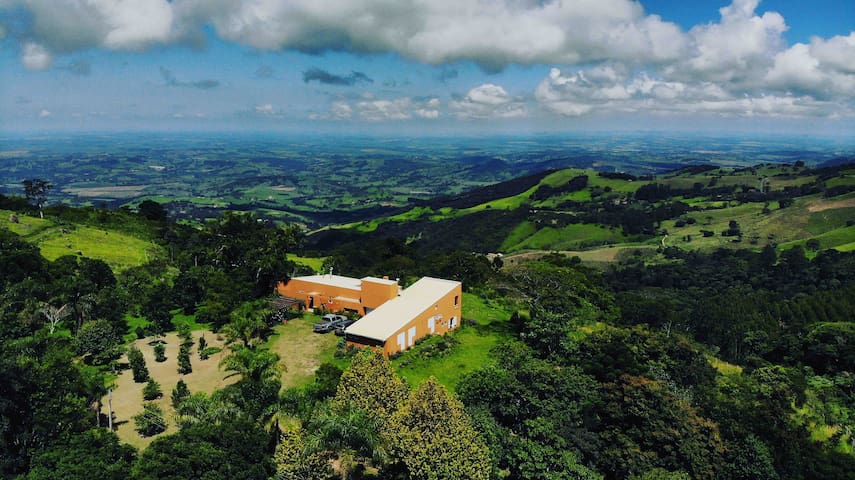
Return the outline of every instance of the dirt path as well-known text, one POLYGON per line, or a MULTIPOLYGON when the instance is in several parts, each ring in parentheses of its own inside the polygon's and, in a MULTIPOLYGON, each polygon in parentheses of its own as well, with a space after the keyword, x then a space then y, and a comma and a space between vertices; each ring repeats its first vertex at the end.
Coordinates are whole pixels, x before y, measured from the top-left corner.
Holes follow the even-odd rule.
POLYGON ((833 209, 855 207, 855 198, 851 198, 843 200, 828 202, 822 201, 812 204, 808 207, 808 212, 818 212, 833 209))

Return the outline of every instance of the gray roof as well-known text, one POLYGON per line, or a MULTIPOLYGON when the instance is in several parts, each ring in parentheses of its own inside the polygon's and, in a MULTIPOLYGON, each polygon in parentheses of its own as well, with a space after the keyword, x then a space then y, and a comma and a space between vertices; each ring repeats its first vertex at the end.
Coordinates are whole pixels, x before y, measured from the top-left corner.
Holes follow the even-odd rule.
POLYGON ((347 328, 345 333, 378 340, 384 341, 393 335, 418 315, 425 311, 440 300, 444 296, 462 283, 455 281, 427 277, 423 277, 405 290, 397 297, 386 302, 347 328))

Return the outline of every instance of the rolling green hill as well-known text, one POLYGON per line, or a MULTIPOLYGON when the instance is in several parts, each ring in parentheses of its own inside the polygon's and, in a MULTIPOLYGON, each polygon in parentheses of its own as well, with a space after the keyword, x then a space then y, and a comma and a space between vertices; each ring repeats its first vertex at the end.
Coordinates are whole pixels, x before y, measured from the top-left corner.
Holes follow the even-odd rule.
POLYGON ((855 249, 855 234, 851 226, 855 218, 855 177, 851 165, 815 169, 783 164, 762 164, 745 168, 722 168, 710 165, 691 166, 658 175, 636 176, 618 173, 605 173, 587 169, 565 169, 502 183, 500 188, 482 188, 473 193, 443 198, 436 202, 424 202, 401 214, 324 229, 311 235, 309 243, 323 251, 331 245, 356 244, 366 238, 400 238, 427 252, 457 249, 487 253, 519 254, 541 251, 595 251, 599 249, 677 247, 682 249, 707 251, 719 248, 744 248, 759 249, 768 244, 785 248, 799 243, 812 248, 855 249))
POLYGON ((149 240, 132 234, 107 227, 99 227, 67 222, 62 222, 19 214, 0 209, 0 228, 6 228, 19 235, 29 242, 38 246, 43 256, 50 261, 65 255, 77 255, 105 261, 115 271, 121 271, 127 268, 141 265, 152 259, 164 254, 163 248, 149 240))

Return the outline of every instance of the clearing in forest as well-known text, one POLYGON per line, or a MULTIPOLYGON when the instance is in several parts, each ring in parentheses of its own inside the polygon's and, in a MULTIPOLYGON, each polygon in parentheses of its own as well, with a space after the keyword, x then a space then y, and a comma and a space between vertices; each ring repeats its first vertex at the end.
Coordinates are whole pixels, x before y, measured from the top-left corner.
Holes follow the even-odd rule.
MULTIPOLYGON (((217 335, 205 330, 193 332, 194 345, 191 349, 190 358, 193 371, 185 376, 178 373, 177 358, 181 341, 175 333, 170 333, 159 339, 165 341, 166 362, 155 362, 153 343, 156 337, 147 337, 131 343, 143 353, 150 376, 160 384, 164 396, 154 401, 163 409, 168 427, 165 434, 173 433, 178 430, 174 420, 174 411, 171 404, 171 393, 180 378, 186 383, 191 393, 204 392, 209 393, 236 381, 237 377, 224 378, 229 374, 220 370, 218 366, 223 356, 228 354, 228 349, 211 355, 207 360, 200 360, 198 352, 198 338, 204 334, 208 347, 223 347, 223 342, 217 335)), ((116 431, 122 441, 142 450, 158 436, 142 437, 135 431, 135 424, 132 417, 143 410, 143 389, 146 383, 135 383, 130 369, 123 370, 114 383, 112 406, 116 431)), ((102 412, 107 415, 107 397, 102 400, 102 412)), ((123 357, 122 361, 126 362, 127 358, 123 357)))

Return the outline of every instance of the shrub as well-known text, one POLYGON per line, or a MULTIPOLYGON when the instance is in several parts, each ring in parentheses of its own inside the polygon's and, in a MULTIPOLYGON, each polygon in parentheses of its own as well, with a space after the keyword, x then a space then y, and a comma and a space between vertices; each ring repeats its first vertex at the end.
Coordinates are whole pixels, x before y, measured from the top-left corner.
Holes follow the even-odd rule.
POLYGON ((133 418, 136 425, 135 429, 141 436, 146 437, 156 435, 166 430, 166 422, 163 411, 159 406, 153 403, 144 403, 142 412, 134 416, 133 418))
POLYGON ((147 383, 143 390, 143 396, 144 400, 153 400, 162 397, 162 391, 159 383, 154 380, 150 378, 147 383))
POLYGON ((154 345, 154 353, 156 362, 164 362, 167 358, 165 355, 165 345, 162 343, 158 343, 154 345))
POLYGON ((177 410, 179 406, 184 400, 190 396, 190 391, 186 384, 183 380, 179 379, 175 387, 172 392, 171 396, 171 400, 173 407, 177 410))

